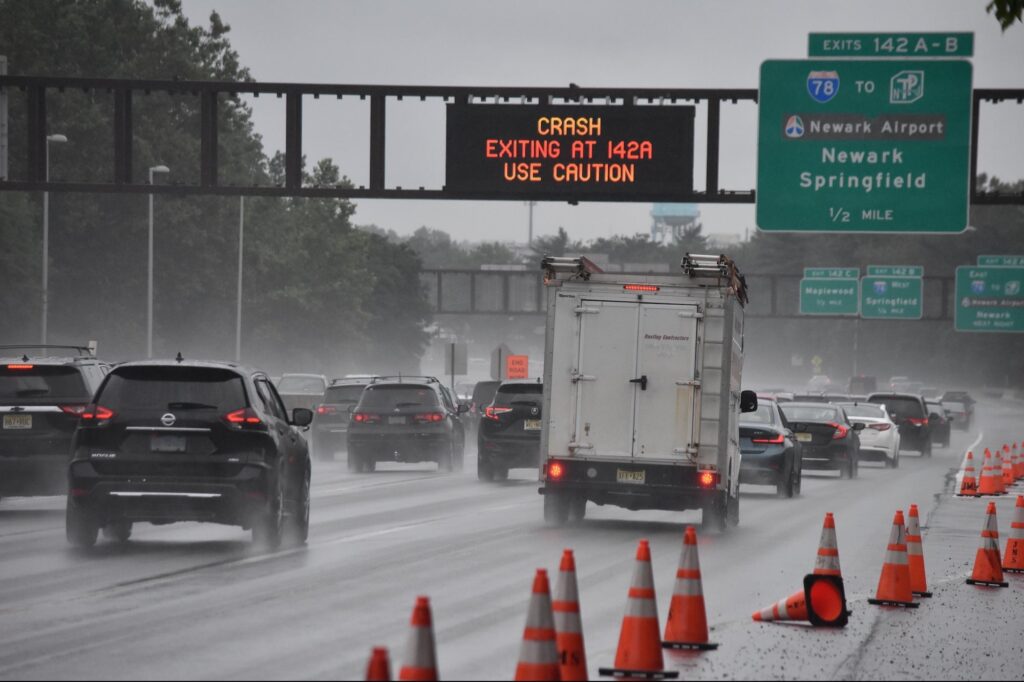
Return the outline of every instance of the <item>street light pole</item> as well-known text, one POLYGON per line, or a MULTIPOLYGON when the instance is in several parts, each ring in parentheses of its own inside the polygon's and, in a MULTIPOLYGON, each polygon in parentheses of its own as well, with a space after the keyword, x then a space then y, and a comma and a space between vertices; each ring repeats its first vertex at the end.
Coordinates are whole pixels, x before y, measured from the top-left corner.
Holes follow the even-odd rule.
POLYGON ((532 248, 533 234, 533 209, 537 202, 533 201, 528 201, 527 204, 529 209, 528 228, 528 241, 527 246, 532 248))
MULTIPOLYGON (((154 256, 154 229, 153 208, 154 202, 153 193, 150 191, 148 199, 149 210, 148 215, 148 263, 147 310, 147 358, 153 358, 153 278, 154 256)), ((152 188, 154 182, 154 173, 170 173, 169 168, 163 164, 149 168, 149 183, 152 188)))
POLYGON ((240 197, 239 228, 238 265, 237 303, 236 318, 236 331, 235 358, 236 362, 240 362, 241 348, 242 301, 243 281, 243 256, 244 234, 244 217, 245 205, 244 195, 240 197))
MULTIPOLYGON (((42 256, 42 284, 41 343, 45 345, 48 339, 48 266, 49 234, 49 192, 44 190, 43 205, 43 233, 42 256)), ((49 182, 49 157, 50 143, 67 143, 67 137, 60 134, 53 134, 46 137, 45 168, 45 181, 49 182)))

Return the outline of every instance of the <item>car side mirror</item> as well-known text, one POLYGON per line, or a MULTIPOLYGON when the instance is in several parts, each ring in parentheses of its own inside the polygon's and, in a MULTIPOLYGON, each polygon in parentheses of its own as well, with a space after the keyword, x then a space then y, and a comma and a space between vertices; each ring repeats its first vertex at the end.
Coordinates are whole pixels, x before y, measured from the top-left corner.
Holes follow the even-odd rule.
POLYGON ((853 430, 856 431, 861 431, 865 429, 866 425, 863 423, 855 423, 853 426, 853 430))
POLYGON ((303 427, 309 426, 313 420, 313 414, 312 410, 304 408, 294 408, 292 415, 292 424, 296 426, 303 427))
POLYGON ((758 400, 756 392, 751 390, 745 390, 741 392, 740 405, 740 409, 741 413, 748 413, 757 411, 758 407, 758 400))
POLYGON ((468 413, 470 409, 468 404, 464 403, 459 403, 457 407, 457 412, 459 415, 468 413))

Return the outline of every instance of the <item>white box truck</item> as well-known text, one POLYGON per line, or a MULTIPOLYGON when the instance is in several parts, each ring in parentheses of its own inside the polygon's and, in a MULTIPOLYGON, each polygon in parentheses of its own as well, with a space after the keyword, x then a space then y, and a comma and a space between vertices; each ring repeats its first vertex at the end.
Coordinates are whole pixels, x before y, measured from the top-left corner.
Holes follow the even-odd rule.
POLYGON ((545 520, 552 525, 584 518, 587 502, 615 505, 629 509, 703 510, 703 525, 720 531, 739 522, 739 457, 738 414, 756 409, 756 393, 741 391, 745 282, 734 263, 724 256, 686 255, 679 274, 637 275, 606 273, 585 258, 551 257, 543 259, 547 308, 541 476, 545 520))

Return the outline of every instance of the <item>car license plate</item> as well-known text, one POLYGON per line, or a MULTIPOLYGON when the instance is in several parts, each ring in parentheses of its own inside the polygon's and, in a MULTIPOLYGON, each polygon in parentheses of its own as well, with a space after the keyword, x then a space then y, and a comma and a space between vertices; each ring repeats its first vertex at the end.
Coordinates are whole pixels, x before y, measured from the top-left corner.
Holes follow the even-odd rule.
POLYGON ((397 425, 404 425, 406 422, 406 418, 403 416, 390 416, 388 419, 388 424, 397 425))
POLYGON ((151 442, 151 450, 155 452, 176 453, 183 453, 187 452, 187 438, 183 436, 153 435, 151 442))
POLYGON ((6 414, 3 419, 3 429, 15 430, 24 429, 32 429, 32 414, 6 414))
POLYGON ((637 471, 631 471, 619 469, 617 471, 617 481, 620 483, 639 484, 640 485, 645 484, 646 473, 645 470, 637 471))
POLYGON ((813 439, 813 434, 809 433, 797 433, 796 435, 798 442, 811 442, 813 439))
POLYGON ((530 431, 540 430, 542 427, 542 420, 538 419, 528 419, 524 421, 524 430, 532 430, 530 431))

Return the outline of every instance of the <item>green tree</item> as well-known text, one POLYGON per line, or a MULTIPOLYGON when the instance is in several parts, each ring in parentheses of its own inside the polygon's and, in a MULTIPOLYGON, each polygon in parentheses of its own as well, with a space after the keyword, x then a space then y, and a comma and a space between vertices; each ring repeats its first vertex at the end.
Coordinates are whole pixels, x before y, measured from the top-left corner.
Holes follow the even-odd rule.
POLYGON ((991 0, 987 6, 987 12, 994 13, 1002 28, 1005 31, 1016 22, 1022 21, 1022 16, 1024 16, 1024 0, 991 0))

